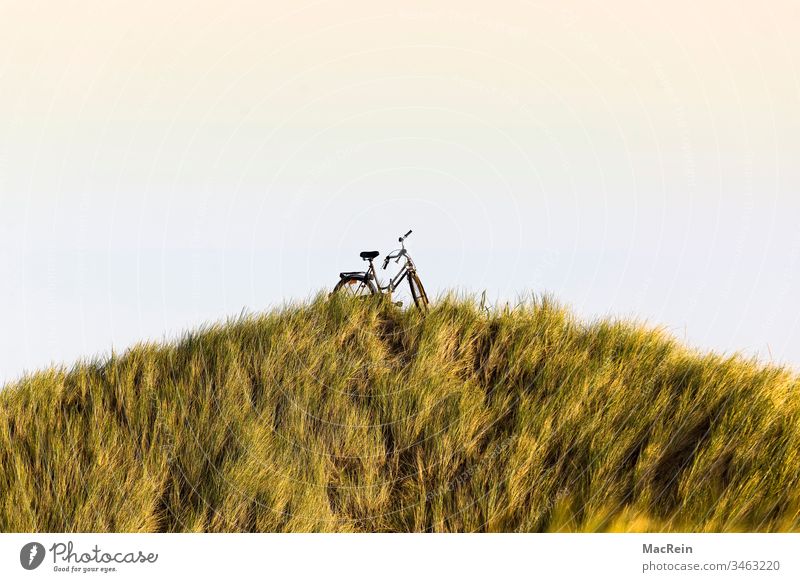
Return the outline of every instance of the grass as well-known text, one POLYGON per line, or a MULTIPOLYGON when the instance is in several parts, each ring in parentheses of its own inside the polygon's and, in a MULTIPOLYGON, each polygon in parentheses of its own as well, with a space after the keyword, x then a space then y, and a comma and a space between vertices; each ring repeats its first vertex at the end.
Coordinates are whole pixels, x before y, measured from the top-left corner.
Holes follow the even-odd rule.
POLYGON ((790 371, 748 360, 689 351, 663 332, 624 321, 581 322, 550 299, 533 299, 518 307, 485 312, 472 299, 445 298, 425 317, 387 304, 318 298, 311 302, 207 327, 169 345, 142 344, 121 355, 30 375, 0 391, 0 531, 14 531, 216 531, 316 532, 387 531, 800 531, 800 379, 790 371))

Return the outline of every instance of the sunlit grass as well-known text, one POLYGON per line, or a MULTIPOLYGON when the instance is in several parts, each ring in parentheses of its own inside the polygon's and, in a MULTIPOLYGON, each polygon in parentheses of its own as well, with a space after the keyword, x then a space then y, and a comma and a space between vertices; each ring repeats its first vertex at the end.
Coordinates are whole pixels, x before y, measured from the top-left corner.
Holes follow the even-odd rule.
POLYGON ((31 375, 0 391, 0 531, 796 531, 800 529, 800 380, 790 371, 735 357, 699 354, 684 348, 662 332, 623 322, 582 323, 548 298, 486 313, 471 299, 444 298, 424 317, 389 305, 320 297, 312 302, 205 328, 169 346, 140 345, 122 355, 31 375))

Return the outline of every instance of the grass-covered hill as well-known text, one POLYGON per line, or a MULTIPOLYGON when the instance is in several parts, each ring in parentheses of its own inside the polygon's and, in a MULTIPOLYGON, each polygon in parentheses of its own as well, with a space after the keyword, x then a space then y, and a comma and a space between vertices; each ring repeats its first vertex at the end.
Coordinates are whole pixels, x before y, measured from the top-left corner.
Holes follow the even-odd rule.
POLYGON ((442 300, 426 317, 385 304, 320 298, 310 303, 205 328, 171 345, 142 345, 112 358, 32 375, 0 391, 0 531, 346 531, 800 531, 800 381, 791 372, 742 359, 698 354, 684 348, 662 332, 623 322, 581 323, 550 300, 533 300, 523 306, 486 313, 469 300, 442 300))

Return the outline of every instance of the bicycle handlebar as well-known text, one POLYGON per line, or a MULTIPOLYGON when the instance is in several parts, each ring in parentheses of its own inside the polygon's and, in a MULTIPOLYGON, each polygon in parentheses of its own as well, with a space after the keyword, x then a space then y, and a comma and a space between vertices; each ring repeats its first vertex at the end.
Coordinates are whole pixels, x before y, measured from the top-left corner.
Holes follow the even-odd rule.
MULTIPOLYGON (((393 253, 391 253, 385 257, 382 267, 385 270, 388 266, 389 261, 392 259, 396 259, 394 263, 398 263, 401 258, 407 254, 407 252, 404 247, 395 252, 398 254, 392 257, 393 253)), ((401 244, 403 243, 406 238, 412 234, 412 230, 410 230, 398 239, 401 244)))
POLYGON ((407 255, 407 250, 403 248, 404 249, 399 249, 390 253, 385 257, 382 268, 385 270, 387 267, 390 260, 394 259, 394 263, 399 263, 400 259, 407 255))

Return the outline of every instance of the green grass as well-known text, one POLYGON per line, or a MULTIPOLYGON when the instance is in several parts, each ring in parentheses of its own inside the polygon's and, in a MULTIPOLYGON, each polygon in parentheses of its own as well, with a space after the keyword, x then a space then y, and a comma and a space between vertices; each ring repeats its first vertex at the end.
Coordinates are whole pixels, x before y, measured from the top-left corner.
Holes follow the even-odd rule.
POLYGON ((583 323, 549 299, 536 299, 515 308, 484 312, 470 299, 442 299, 427 317, 389 305, 320 298, 309 303, 207 327, 169 345, 140 345, 119 356, 30 375, 0 391, 0 531, 303 531, 800 531, 800 381, 793 372, 740 358, 700 354, 685 348, 663 332, 623 321, 583 323))

